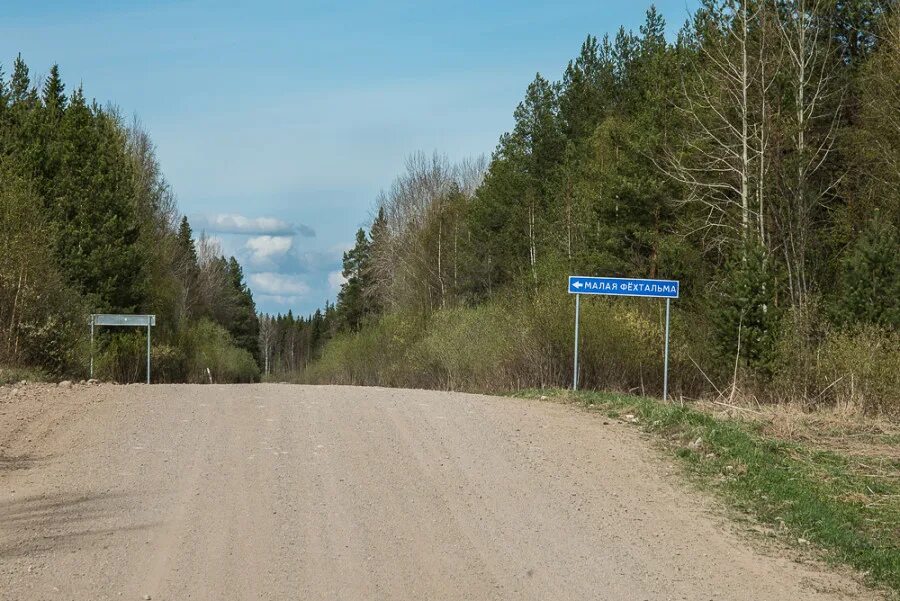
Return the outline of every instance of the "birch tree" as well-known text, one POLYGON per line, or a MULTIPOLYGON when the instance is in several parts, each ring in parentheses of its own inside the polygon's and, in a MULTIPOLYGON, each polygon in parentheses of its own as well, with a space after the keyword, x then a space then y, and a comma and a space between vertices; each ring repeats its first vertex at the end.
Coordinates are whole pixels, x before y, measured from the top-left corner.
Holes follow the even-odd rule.
POLYGON ((785 105, 780 113, 784 141, 780 147, 782 159, 778 175, 778 203, 773 211, 786 267, 788 286, 793 304, 803 306, 814 282, 809 272, 812 240, 817 225, 825 216, 827 197, 832 194, 841 174, 827 169, 842 111, 843 91, 838 79, 828 24, 823 18, 826 3, 822 0, 773 0, 773 14, 784 58, 780 66, 779 74, 783 81, 785 105))
POLYGON ((766 109, 768 92, 774 84, 779 61, 765 50, 768 31, 762 26, 766 21, 767 8, 764 3, 751 0, 725 0, 721 2, 707 1, 695 15, 688 43, 696 55, 683 75, 679 108, 688 123, 680 149, 669 154, 661 167, 683 186, 686 193, 682 201, 695 208, 700 218, 694 230, 702 233, 709 246, 716 249, 757 240, 765 241, 764 196, 768 186, 769 170, 765 161, 768 145, 766 109))

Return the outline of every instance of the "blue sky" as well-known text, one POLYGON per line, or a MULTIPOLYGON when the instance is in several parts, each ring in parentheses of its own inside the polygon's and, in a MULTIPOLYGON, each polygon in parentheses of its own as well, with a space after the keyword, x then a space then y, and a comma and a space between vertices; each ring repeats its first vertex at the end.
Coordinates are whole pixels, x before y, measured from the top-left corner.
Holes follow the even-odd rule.
MULTIPOLYGON (((636 30, 651 2, 313 2, 208 0, 137 2, 45 0, 4 0, 0 5, 0 59, 7 74, 18 51, 38 76, 58 62, 69 89, 82 82, 88 97, 117 104, 126 115, 137 115, 154 140, 163 170, 176 192, 182 213, 241 260, 258 305, 263 311, 308 313, 334 297, 339 281, 341 253, 353 239, 356 229, 369 223, 375 196, 398 174, 407 155, 418 150, 444 152, 451 160, 491 153, 500 134, 511 127, 513 110, 536 72, 557 80, 587 34, 614 33, 620 25, 636 30)), ((693 0, 656 1, 674 33, 697 3, 693 0)))

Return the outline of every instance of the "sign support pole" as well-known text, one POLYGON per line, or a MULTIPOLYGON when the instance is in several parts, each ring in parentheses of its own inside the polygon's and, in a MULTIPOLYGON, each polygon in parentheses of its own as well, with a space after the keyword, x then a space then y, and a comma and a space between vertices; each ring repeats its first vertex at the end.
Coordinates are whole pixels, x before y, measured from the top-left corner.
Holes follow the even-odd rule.
POLYGON ((90 378, 93 379, 94 373, 94 336, 95 320, 93 315, 91 315, 90 320, 90 368, 89 372, 90 374, 90 378))
POLYGON ((576 301, 575 306, 575 324, 574 347, 573 389, 573 391, 577 391, 578 381, 578 366, 579 344, 579 330, 580 298, 581 294, 575 294, 576 301))
POLYGON ((666 297, 665 326, 664 360, 663 402, 667 400, 668 384, 668 369, 669 347, 669 336, 670 314, 670 299, 666 297))
POLYGON ((147 330, 147 384, 150 384, 150 380, 151 348, 151 328, 148 323, 147 330))
POLYGON ((668 372, 671 299, 679 299, 680 282, 676 280, 582 276, 571 275, 568 279, 568 293, 576 296, 575 315, 575 331, 574 368, 572 390, 577 390, 578 380, 579 324, 580 300, 581 294, 590 295, 620 296, 654 298, 664 298, 666 302, 665 309, 664 369, 662 397, 664 401, 668 399, 668 372))

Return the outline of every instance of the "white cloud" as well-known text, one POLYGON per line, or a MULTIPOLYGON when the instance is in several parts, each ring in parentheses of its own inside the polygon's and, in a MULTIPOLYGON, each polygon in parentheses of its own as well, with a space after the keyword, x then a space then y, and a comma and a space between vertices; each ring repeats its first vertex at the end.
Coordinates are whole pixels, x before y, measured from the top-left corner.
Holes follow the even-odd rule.
POLYGON ((315 237, 315 230, 307 225, 290 223, 281 219, 272 217, 258 217, 252 218, 237 214, 217 214, 215 215, 198 215, 193 217, 193 224, 195 228, 210 232, 229 234, 264 235, 277 236, 290 236, 299 235, 305 237, 315 237))
POLYGON ((310 288, 301 276, 290 274, 284 274, 269 272, 262 272, 260 273, 253 273, 248 276, 249 282, 254 292, 261 296, 291 298, 296 299, 309 294, 310 288))
POLYGON ((258 305, 261 301, 267 304, 272 304, 286 306, 292 306, 301 300, 301 298, 297 296, 291 296, 271 295, 261 294, 254 297, 258 305))
POLYGON ((286 255, 291 249, 293 245, 293 238, 290 236, 279 236, 263 235, 250 238, 245 242, 245 247, 249 254, 250 261, 256 264, 260 264, 286 255))
POLYGON ((329 273, 327 278, 329 289, 333 294, 339 291, 342 285, 346 282, 346 278, 343 276, 342 271, 334 271, 329 273))

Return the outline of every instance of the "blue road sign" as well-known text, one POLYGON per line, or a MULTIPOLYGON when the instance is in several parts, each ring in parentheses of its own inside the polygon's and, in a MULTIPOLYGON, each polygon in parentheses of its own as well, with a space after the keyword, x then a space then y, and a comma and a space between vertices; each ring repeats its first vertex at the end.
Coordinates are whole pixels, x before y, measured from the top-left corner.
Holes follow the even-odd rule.
POLYGON ((568 292, 574 294, 631 296, 665 298, 679 298, 679 281, 629 278, 617 278, 578 276, 569 276, 568 285, 568 292))

